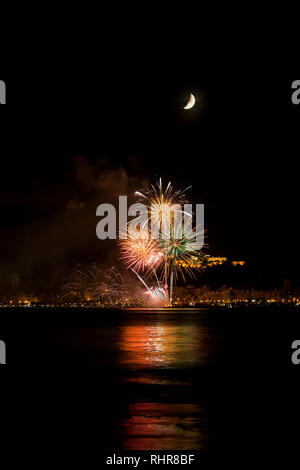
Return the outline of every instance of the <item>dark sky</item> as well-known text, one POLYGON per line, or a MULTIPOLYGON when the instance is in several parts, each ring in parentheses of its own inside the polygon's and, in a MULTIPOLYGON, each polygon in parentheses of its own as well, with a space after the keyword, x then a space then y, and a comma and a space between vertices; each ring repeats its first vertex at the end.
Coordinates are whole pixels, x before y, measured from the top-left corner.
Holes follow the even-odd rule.
POLYGON ((173 179, 179 187, 193 186, 192 194, 194 202, 205 203, 208 252, 234 259, 247 259, 254 277, 265 280, 272 278, 279 286, 283 278, 300 279, 298 272, 299 260, 298 236, 299 206, 299 173, 296 166, 299 156, 300 110, 290 102, 292 80, 258 76, 246 77, 229 73, 208 79, 200 73, 183 76, 176 73, 162 74, 160 69, 140 72, 126 67, 110 70, 79 74, 77 69, 50 74, 45 72, 6 77, 8 105, 0 112, 1 138, 1 234, 0 245, 2 274, 20 272, 23 285, 31 289, 45 289, 56 286, 75 264, 90 262, 111 262, 116 254, 109 243, 99 241, 95 234, 96 220, 95 211, 98 203, 114 201, 119 194, 131 194, 146 179, 154 180, 161 175, 166 180, 173 179), (191 91, 197 96, 197 106, 189 112, 181 110, 191 91))

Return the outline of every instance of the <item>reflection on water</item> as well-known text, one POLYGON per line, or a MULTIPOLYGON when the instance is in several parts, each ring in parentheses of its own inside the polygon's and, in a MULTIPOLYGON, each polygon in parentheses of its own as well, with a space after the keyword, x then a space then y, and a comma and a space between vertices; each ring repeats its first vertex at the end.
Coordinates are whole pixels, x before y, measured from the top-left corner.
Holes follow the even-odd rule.
POLYGON ((129 406, 129 417, 123 420, 121 424, 123 431, 123 448, 127 450, 157 450, 174 449, 178 450, 191 449, 198 449, 200 445, 204 446, 206 438, 202 421, 203 410, 199 405, 178 403, 174 404, 158 403, 136 403, 129 406))
POLYGON ((215 387, 208 386, 214 375, 214 364, 220 349, 219 331, 209 318, 207 312, 134 311, 118 312, 104 312, 108 316, 103 319, 97 317, 94 325, 72 328, 61 328, 56 331, 56 343, 65 358, 77 363, 94 364, 101 383, 99 394, 99 406, 103 427, 106 431, 107 448, 111 449, 122 448, 126 450, 183 449, 203 449, 210 443, 210 413, 208 403, 211 398, 211 392, 215 387), (101 402, 102 394, 106 398, 101 402))
POLYGON ((208 326, 196 316, 177 317, 175 316, 150 317, 120 327, 119 354, 119 364, 127 372, 123 378, 124 383, 145 385, 136 401, 128 404, 128 415, 123 416, 119 424, 122 438, 122 448, 127 450, 184 449, 202 449, 206 447, 209 437, 207 427, 207 414, 200 395, 201 387, 201 367, 209 364, 213 360, 216 350, 216 341, 214 329, 208 326))
POLYGON ((196 366, 208 360, 211 347, 211 336, 207 328, 202 326, 191 324, 170 325, 166 324, 156 324, 154 325, 136 325, 125 326, 121 328, 121 339, 119 345, 121 355, 120 362, 127 367, 133 369, 156 368, 167 368, 171 367, 180 368, 196 366))

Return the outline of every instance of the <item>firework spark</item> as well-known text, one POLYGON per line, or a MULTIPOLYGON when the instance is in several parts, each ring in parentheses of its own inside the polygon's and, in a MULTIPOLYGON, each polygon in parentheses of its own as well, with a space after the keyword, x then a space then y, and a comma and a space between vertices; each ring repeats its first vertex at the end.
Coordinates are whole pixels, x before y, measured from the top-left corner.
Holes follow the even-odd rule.
POLYGON ((167 290, 163 287, 152 287, 149 294, 150 296, 151 294, 152 298, 160 300, 164 300, 166 302, 170 301, 169 300, 168 294, 167 290))
POLYGON ((165 303, 169 303, 168 286, 162 287, 160 284, 156 275, 155 273, 155 275, 157 283, 157 287, 149 287, 143 278, 133 269, 132 270, 136 275, 141 282, 145 287, 146 289, 145 294, 146 294, 152 298, 150 299, 157 300, 162 301, 162 299, 165 303))

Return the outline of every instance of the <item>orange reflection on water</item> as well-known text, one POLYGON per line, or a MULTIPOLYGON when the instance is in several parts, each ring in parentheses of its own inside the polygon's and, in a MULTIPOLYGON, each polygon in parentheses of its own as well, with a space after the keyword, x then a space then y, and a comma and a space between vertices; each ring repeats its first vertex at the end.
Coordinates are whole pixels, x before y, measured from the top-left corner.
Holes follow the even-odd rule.
POLYGON ((180 325, 164 323, 151 325, 134 325, 124 326, 121 331, 119 349, 121 353, 120 357, 120 361, 123 365, 134 369, 149 368, 178 368, 198 366, 202 362, 206 362, 211 348, 211 343, 210 336, 207 329, 202 326, 193 324, 184 324, 180 325))
POLYGON ((118 357, 119 365, 129 373, 122 377, 127 382, 140 384, 139 393, 133 394, 133 401, 128 406, 126 414, 119 423, 123 449, 127 450, 194 449, 205 449, 210 438, 207 431, 206 413, 204 407, 199 402, 199 396, 193 393, 193 379, 195 375, 201 374, 201 366, 213 360, 216 350, 216 343, 213 328, 189 318, 175 322, 163 319, 156 319, 150 322, 123 325, 119 331, 119 338, 118 348, 120 353, 118 357))
POLYGON ((140 403, 136 403, 129 406, 129 416, 122 423, 123 435, 122 444, 122 448, 126 450, 155 450, 174 449, 178 450, 193 449, 202 449, 206 447, 208 438, 203 421, 203 410, 199 405, 193 404, 140 403))

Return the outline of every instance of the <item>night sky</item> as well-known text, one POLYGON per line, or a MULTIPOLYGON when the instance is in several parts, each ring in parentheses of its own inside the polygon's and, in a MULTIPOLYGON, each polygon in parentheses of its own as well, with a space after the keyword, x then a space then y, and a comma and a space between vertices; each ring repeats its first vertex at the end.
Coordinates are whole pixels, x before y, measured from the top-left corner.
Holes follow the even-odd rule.
POLYGON ((96 238, 96 207, 102 202, 114 202, 118 195, 131 195, 146 180, 154 181, 161 176, 166 182, 171 179, 180 187, 192 185, 193 202, 205 204, 208 254, 247 260, 251 282, 282 287, 284 277, 300 283, 298 236, 299 212, 299 172, 296 167, 299 156, 300 108, 291 103, 291 80, 257 76, 248 77, 226 74, 207 79, 202 74, 162 73, 160 69, 142 72, 123 66, 113 69, 81 74, 75 69, 66 73, 44 73, 0 78, 6 80, 8 105, 1 108, 1 235, 0 242, 2 279, 9 273, 20 273, 24 289, 55 289, 77 263, 113 263, 117 257, 115 242, 102 242, 96 238), (195 94, 197 101, 195 108, 189 111, 182 110, 190 92, 195 94))

